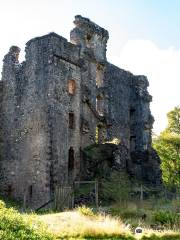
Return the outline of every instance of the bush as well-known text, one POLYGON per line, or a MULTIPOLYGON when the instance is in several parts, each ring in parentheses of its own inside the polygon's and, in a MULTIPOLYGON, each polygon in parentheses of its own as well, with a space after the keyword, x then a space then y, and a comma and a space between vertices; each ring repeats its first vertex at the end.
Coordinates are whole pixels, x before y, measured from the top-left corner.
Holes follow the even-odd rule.
POLYGON ((114 216, 119 216, 123 218, 124 219, 136 218, 140 216, 139 215, 137 211, 136 210, 126 209, 111 208, 110 210, 110 214, 114 216))
POLYGON ((103 198, 108 200, 122 205, 123 203, 125 206, 129 198, 129 194, 131 190, 131 183, 127 174, 118 172, 113 172, 109 178, 102 181, 101 191, 102 197, 103 198))
POLYGON ((139 219, 140 217, 140 220, 145 213, 147 216, 147 211, 144 210, 146 209, 138 208, 136 204, 131 202, 127 202, 126 206, 125 206, 121 204, 118 205, 118 204, 115 205, 110 208, 109 211, 111 215, 121 217, 121 218, 126 220, 129 219, 139 219))
POLYGON ((5 203, 1 200, 0 201, 0 209, 2 209, 6 207, 5 203))
POLYGON ((89 216, 90 217, 94 216, 94 214, 93 209, 87 207, 83 205, 83 206, 78 207, 77 209, 79 213, 85 216, 89 216))
POLYGON ((141 211, 129 210, 128 209, 123 211, 122 212, 120 215, 123 219, 138 218, 142 217, 142 215, 143 215, 141 211))
POLYGON ((6 208, 4 202, 0 200, 0 240, 48 240, 52 240, 53 236, 45 232, 43 226, 38 222, 34 219, 34 221, 32 221, 32 217, 27 215, 22 215, 12 208, 6 208))
POLYGON ((163 210, 159 210, 159 211, 154 212, 153 216, 153 220, 157 223, 159 223, 163 225, 165 224, 169 224, 172 228, 173 225, 176 225, 180 223, 180 215, 177 213, 170 211, 163 210))

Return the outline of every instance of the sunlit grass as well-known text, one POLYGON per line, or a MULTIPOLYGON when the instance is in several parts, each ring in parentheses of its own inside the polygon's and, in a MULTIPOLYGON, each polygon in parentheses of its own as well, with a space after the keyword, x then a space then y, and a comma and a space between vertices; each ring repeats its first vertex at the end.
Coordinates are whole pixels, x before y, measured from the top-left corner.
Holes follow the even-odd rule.
POLYGON ((47 224, 50 231, 54 233, 58 236, 65 237, 71 236, 72 237, 86 237, 90 236, 99 237, 112 236, 110 237, 124 236, 124 239, 126 239, 125 236, 127 236, 127 239, 132 239, 130 236, 130 229, 125 226, 119 219, 110 217, 111 216, 103 216, 99 214, 98 215, 90 216, 86 216, 82 215, 79 211, 75 211, 58 213, 54 214, 50 214, 44 215, 39 217, 43 222, 47 224))
MULTIPOLYGON (((0 240, 43 240, 74 239, 78 240, 87 239, 107 239, 130 240, 140 239, 145 240, 180 240, 180 233, 178 229, 169 229, 166 226, 163 231, 153 230, 147 225, 140 222, 137 224, 143 228, 142 234, 134 234, 134 229, 132 219, 128 226, 126 219, 121 220, 120 217, 114 217, 109 215, 96 213, 91 209, 84 206, 78 208, 72 211, 67 211, 59 213, 51 213, 39 215, 31 213, 20 213, 12 208, 6 208, 4 202, 0 201, 0 240)), ((128 215, 132 217, 134 216, 134 212, 138 210, 135 204, 130 204, 128 208, 128 215)))
POLYGON ((78 210, 73 211, 69 211, 60 213, 50 214, 39 216, 39 219, 47 225, 50 232, 54 233, 56 237, 60 237, 60 239, 103 239, 127 239, 131 240, 135 239, 164 240, 180 240, 180 233, 176 230, 168 230, 168 229, 161 231, 151 229, 146 226, 142 227, 144 232, 141 234, 134 234, 134 230, 127 226, 118 218, 112 217, 108 215, 103 217, 101 214, 88 215, 88 214, 84 215, 78 210))

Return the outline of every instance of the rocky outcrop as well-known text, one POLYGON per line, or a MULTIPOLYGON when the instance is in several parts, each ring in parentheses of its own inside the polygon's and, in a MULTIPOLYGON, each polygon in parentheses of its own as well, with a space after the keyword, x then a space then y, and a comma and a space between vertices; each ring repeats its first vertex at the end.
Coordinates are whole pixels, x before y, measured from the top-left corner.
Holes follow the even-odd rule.
POLYGON ((109 178, 114 171, 127 173, 131 179, 137 180, 137 182, 153 187, 161 186, 162 183, 161 178, 161 171, 159 167, 160 161, 159 157, 154 149, 147 150, 143 151, 133 151, 129 157, 128 150, 124 145, 120 144, 116 145, 117 144, 104 143, 106 144, 96 144, 86 147, 83 151, 83 156, 82 173, 82 179, 87 180, 93 180, 96 178, 102 179, 103 178, 109 178))
POLYGON ((131 160, 128 169, 129 174, 134 177, 138 180, 144 184, 155 187, 158 186, 162 186, 161 171, 159 167, 160 163, 160 159, 155 150, 151 148, 152 149, 150 149, 143 151, 138 150, 136 151, 131 152, 131 160))

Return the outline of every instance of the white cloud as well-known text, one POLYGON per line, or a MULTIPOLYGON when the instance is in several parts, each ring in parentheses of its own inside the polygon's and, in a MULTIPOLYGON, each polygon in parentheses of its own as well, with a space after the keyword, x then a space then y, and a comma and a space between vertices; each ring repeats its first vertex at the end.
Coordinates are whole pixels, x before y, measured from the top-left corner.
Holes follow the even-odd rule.
POLYGON ((152 113, 155 117, 154 130, 157 134, 165 128, 167 124, 167 120, 166 116, 167 112, 174 108, 175 106, 180 105, 180 50, 176 50, 172 47, 165 49, 160 49, 156 44, 151 41, 147 40, 138 39, 128 41, 126 45, 123 47, 121 52, 119 56, 109 56, 110 61, 120 67, 130 71, 134 74, 143 75, 147 76, 150 84, 149 91, 153 98, 153 102, 151 103, 151 107, 152 113))

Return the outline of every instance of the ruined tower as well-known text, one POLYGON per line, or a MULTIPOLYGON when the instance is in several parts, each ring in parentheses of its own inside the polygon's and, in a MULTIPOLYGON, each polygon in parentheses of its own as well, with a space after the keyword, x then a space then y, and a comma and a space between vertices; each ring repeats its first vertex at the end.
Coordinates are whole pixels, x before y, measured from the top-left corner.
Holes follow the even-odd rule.
POLYGON ((149 105, 151 98, 147 90, 148 82, 146 76, 136 76, 107 62, 106 55, 106 46, 109 35, 107 31, 89 20, 78 15, 74 22, 75 26, 70 35, 71 43, 55 33, 50 33, 44 36, 35 38, 27 42, 25 61, 20 64, 18 60, 20 49, 15 46, 11 47, 8 53, 4 58, 2 77, 0 84, 0 101, 1 115, 0 120, 1 124, 0 135, 1 156, 0 161, 0 191, 17 199, 26 201, 29 206, 40 206, 51 198, 56 185, 72 183, 76 179, 80 179, 83 162, 82 152, 85 147, 97 143, 102 143, 117 138, 123 146, 127 149, 128 159, 125 164, 127 172, 136 177, 156 185, 160 184, 161 178, 159 158, 151 147, 151 133, 153 118, 150 112, 149 105))

